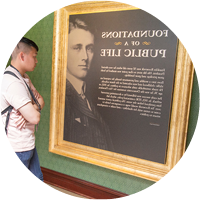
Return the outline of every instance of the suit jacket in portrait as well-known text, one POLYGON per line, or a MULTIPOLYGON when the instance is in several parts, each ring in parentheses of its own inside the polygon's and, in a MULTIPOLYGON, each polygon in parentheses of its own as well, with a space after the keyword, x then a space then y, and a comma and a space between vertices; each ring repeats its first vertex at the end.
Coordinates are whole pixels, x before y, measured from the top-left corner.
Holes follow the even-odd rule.
POLYGON ((97 111, 94 105, 90 102, 89 102, 91 109, 91 111, 88 107, 86 102, 81 97, 74 88, 71 83, 67 80, 66 83, 65 112, 64 131, 64 140, 68 141, 97 148, 112 151, 114 151, 109 129, 100 115, 97 111))

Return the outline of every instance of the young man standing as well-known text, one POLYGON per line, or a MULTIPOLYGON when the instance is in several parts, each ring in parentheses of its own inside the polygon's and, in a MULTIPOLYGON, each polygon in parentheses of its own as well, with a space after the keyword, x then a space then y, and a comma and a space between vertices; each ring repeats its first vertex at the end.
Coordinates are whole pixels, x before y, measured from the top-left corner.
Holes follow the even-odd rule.
POLYGON ((2 82, 1 95, 1 105, 2 117, 3 123, 6 129, 7 137, 11 144, 11 145, 19 158, 28 169, 36 176, 41 180, 43 180, 43 175, 41 171, 38 157, 37 152, 35 146, 35 134, 34 136, 35 126, 40 122, 40 112, 44 105, 44 101, 41 95, 37 92, 26 73, 34 70, 38 61, 36 57, 38 50, 38 46, 32 41, 28 39, 23 37, 17 45, 14 50, 12 54, 11 65, 6 68, 3 78, 2 82))

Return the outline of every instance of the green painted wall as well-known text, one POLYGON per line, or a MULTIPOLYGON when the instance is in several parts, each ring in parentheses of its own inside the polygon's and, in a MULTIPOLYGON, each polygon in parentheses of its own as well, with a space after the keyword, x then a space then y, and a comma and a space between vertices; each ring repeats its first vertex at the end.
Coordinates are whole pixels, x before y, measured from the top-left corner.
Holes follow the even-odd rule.
MULTIPOLYGON (((42 112, 41 119, 38 132, 36 134, 36 144, 39 156, 41 166, 58 172, 62 173, 87 181, 119 191, 128 194, 132 194, 140 191, 154 184, 153 182, 142 179, 96 166, 54 154, 48 152, 49 136, 50 103, 51 76, 52 56, 52 49, 53 27, 53 22, 54 14, 52 13, 44 18, 35 25, 29 30, 25 36, 31 39, 37 43, 39 47, 38 60, 38 64, 34 72, 28 74, 36 88, 43 97, 45 101, 45 106, 42 112)), ((191 111, 189 128, 188 132, 187 145, 188 146, 190 142, 195 129, 198 114, 199 102, 199 92, 198 83, 195 75, 193 91, 191 111)))

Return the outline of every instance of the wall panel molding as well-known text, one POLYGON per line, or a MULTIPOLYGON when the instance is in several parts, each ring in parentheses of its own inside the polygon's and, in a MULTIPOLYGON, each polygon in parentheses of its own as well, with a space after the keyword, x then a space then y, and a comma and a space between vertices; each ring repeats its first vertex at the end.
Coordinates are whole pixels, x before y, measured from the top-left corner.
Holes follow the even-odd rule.
POLYGON ((44 181, 45 183, 61 188, 74 193, 90 199, 111 199, 123 197, 128 196, 128 195, 102 186, 85 181, 74 177, 57 172, 46 168, 41 167, 42 173, 43 171, 44 181))

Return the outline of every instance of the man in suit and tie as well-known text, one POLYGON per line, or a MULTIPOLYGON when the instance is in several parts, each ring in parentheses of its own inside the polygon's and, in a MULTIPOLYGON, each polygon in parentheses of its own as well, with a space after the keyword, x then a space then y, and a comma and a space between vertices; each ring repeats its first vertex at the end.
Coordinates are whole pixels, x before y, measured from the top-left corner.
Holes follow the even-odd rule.
POLYGON ((94 47, 94 34, 90 28, 83 20, 70 16, 69 28, 68 45, 67 70, 66 90, 65 103, 65 115, 64 136, 64 140, 88 146, 106 150, 113 151, 113 146, 108 127, 100 115, 97 111, 94 105, 88 99, 85 95, 86 87, 86 82, 85 84, 86 77, 90 68, 94 53, 93 49, 94 47))

